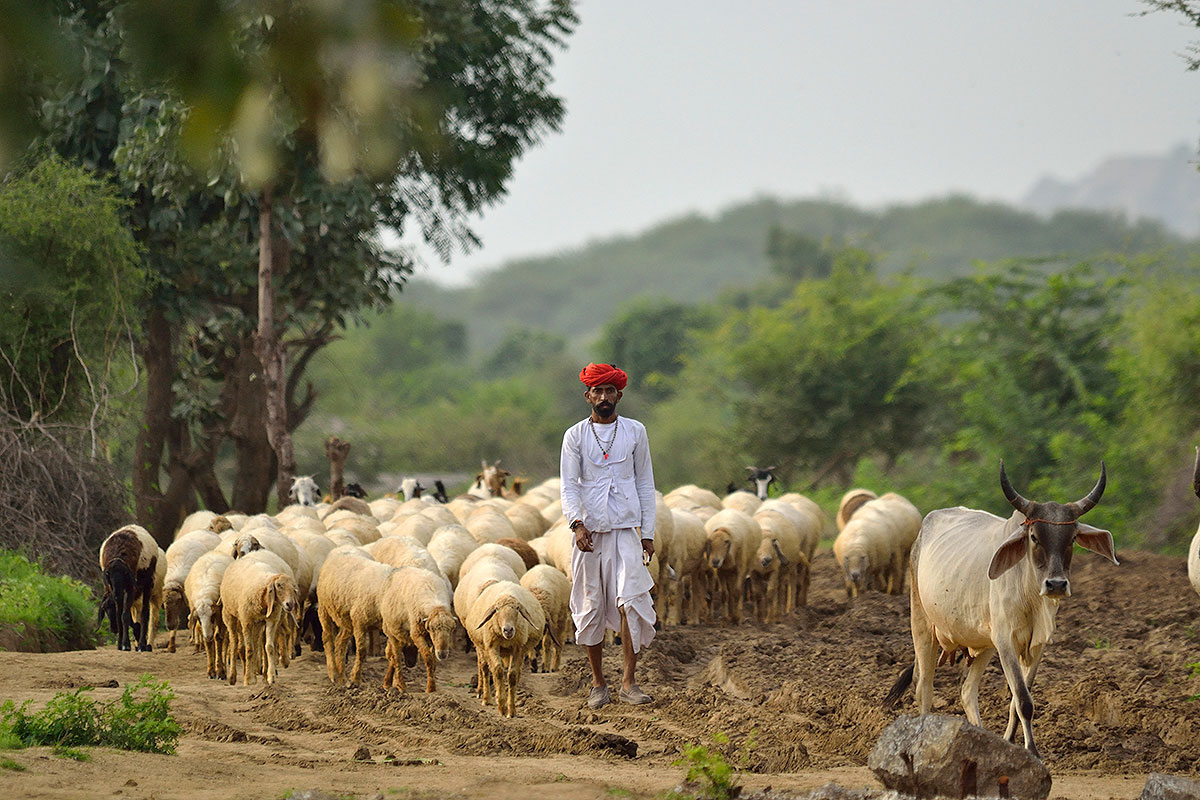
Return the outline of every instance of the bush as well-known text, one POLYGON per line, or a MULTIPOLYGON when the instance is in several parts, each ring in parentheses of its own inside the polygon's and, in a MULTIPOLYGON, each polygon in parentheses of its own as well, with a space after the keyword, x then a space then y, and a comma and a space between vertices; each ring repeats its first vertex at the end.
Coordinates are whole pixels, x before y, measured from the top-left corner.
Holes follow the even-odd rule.
POLYGON ((58 692, 39 713, 28 712, 31 700, 18 706, 10 699, 0 706, 0 747, 15 748, 45 745, 68 754, 80 746, 102 746, 135 751, 174 754, 181 728, 170 714, 170 701, 175 697, 167 682, 156 683, 151 675, 143 675, 137 683, 127 686, 120 698, 108 703, 101 703, 90 697, 91 687, 83 687, 73 692, 58 692))
POLYGON ((69 577, 47 575, 38 562, 30 562, 22 554, 0 548, 0 648, 40 652, 94 647, 98 637, 94 620, 96 605, 91 589, 84 584, 69 577))

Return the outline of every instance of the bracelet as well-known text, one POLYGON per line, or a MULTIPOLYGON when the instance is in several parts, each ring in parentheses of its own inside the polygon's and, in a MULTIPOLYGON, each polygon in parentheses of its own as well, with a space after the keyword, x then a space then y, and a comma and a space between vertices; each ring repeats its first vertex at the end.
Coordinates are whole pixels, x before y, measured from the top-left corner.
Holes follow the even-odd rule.
POLYGON ((583 521, 580 519, 576 519, 570 523, 569 528, 571 531, 575 531, 577 527, 583 525, 583 521))

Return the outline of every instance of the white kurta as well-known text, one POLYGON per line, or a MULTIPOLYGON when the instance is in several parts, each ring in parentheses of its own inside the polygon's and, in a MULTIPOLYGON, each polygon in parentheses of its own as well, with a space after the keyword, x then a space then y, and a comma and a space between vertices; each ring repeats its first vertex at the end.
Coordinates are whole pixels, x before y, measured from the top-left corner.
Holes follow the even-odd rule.
POLYGON ((564 435, 560 461, 562 509, 567 522, 580 518, 593 534, 593 552, 587 554, 573 547, 571 609, 578 644, 588 646, 602 643, 605 629, 620 631, 620 610, 625 612, 635 653, 653 640, 655 617, 650 591, 654 584, 642 560, 641 538, 653 539, 655 524, 655 493, 648 439, 643 424, 622 416, 617 423, 595 425, 595 436, 587 419, 569 428, 564 435), (597 435, 606 446, 612 441, 606 457, 597 440, 597 435))

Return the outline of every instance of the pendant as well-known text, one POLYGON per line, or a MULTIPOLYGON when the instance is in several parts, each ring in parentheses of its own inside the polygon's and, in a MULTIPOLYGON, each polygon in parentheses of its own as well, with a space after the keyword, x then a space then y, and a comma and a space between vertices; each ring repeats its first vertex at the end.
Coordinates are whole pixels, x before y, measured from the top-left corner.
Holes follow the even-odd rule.
POLYGON ((608 460, 608 454, 606 453, 604 453, 604 460, 608 460))

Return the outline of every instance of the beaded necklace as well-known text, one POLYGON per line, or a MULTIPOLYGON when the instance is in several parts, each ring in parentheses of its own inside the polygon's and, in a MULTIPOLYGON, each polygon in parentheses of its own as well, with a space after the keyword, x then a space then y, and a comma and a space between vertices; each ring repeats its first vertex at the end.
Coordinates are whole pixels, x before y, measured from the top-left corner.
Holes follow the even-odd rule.
POLYGON ((604 460, 608 460, 609 453, 615 443, 619 425, 619 416, 614 423, 612 437, 606 446, 597 433, 593 420, 589 417, 588 422, 596 442, 603 454, 604 460))

